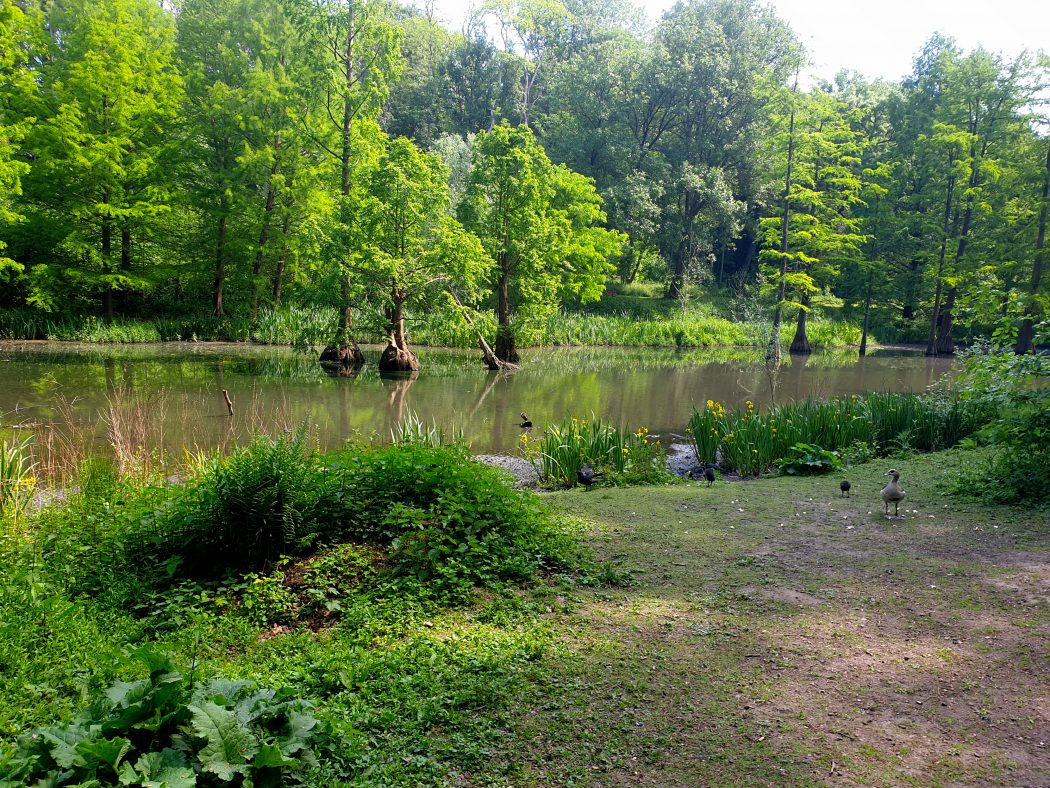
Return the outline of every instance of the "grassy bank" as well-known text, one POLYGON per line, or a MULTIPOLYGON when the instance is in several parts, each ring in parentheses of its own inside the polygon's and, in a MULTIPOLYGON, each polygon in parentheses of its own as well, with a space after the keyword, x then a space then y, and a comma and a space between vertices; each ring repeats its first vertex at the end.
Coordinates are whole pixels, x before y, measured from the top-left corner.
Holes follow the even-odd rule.
MULTIPOLYGON (((893 459, 909 494, 901 518, 885 518, 877 497, 888 461, 851 468, 853 498, 839 498, 838 477, 770 478, 750 482, 594 489, 545 497, 561 529, 584 539, 597 559, 572 572, 547 570, 540 581, 473 578, 474 589, 418 581, 415 571, 395 573, 397 550, 378 552, 359 541, 333 543, 257 570, 218 577, 184 577, 172 566, 91 578, 133 530, 162 528, 156 507, 104 477, 84 478, 87 500, 66 502, 64 512, 5 533, 0 614, 0 734, 7 746, 37 726, 67 719, 116 680, 148 680, 149 668, 128 653, 144 645, 168 655, 197 686, 227 678, 295 692, 321 727, 311 743, 320 761, 300 774, 311 785, 822 785, 1038 784, 1047 780, 1046 737, 1050 714, 1040 703, 1048 674, 1050 514, 946 498, 943 485, 958 469, 987 463, 987 450, 952 451, 893 459)), ((391 479, 420 465, 421 453, 375 456, 391 479)), ((441 519, 467 522, 471 504, 448 490, 441 519)), ((379 521, 389 528, 432 520, 395 505, 379 521)))
POLYGON ((517 785, 1023 785, 1047 781, 1050 713, 1041 701, 1048 680, 1050 512, 988 506, 945 496, 943 484, 961 467, 981 466, 990 460, 984 451, 953 451, 893 460, 909 493, 902 518, 886 519, 878 498, 888 461, 852 468, 853 497, 839 498, 838 477, 767 479, 745 483, 571 492, 559 495, 556 507, 579 521, 596 551, 635 578, 630 589, 579 589, 550 619, 556 646, 544 660, 546 679, 539 690, 529 687, 530 707, 511 718, 513 735, 498 759, 517 785))
MULTIPOLYGON (((249 341, 265 344, 320 348, 329 343, 336 320, 336 309, 320 307, 284 307, 262 311, 256 320, 234 317, 117 318, 109 322, 94 316, 55 316, 31 310, 0 310, 0 339, 37 339, 107 343, 141 343, 175 341, 249 341)), ((719 313, 713 304, 699 303, 684 310, 657 299, 618 296, 611 300, 609 309, 602 311, 561 311, 535 321, 522 322, 516 328, 522 346, 576 346, 665 347, 764 346, 768 341, 769 325, 761 321, 741 322, 719 313)), ((424 346, 475 348, 478 336, 452 311, 437 309, 425 316, 409 316, 411 342, 424 346)), ((861 331, 855 324, 815 319, 810 323, 809 336, 815 347, 839 347, 859 344, 861 331)), ((361 342, 383 342, 386 335, 381 315, 364 312, 357 315, 357 339, 361 342)), ((491 340, 497 331, 494 317, 486 312, 477 316, 478 327, 491 340)), ((795 328, 786 324, 781 335, 785 346, 790 343, 795 328)))

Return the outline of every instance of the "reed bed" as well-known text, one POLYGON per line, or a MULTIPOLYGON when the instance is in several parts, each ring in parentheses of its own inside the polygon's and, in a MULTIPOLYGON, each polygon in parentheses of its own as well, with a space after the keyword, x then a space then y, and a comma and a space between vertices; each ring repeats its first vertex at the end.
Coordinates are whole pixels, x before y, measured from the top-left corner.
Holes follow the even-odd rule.
POLYGON ((715 463, 725 470, 747 475, 758 475, 771 469, 790 454, 795 444, 808 444, 832 451, 855 449, 862 454, 884 454, 897 449, 935 451, 953 446, 985 425, 995 417, 995 407, 986 401, 891 393, 874 393, 862 397, 857 395, 828 401, 800 400, 764 411, 747 402, 743 408, 728 410, 720 403, 709 400, 704 408, 692 410, 689 427, 699 463, 715 463))
MULTIPOLYGON (((194 317, 145 319, 115 318, 109 321, 96 317, 54 317, 29 310, 0 310, 0 339, 37 339, 120 344, 174 341, 246 341, 311 349, 323 347, 332 339, 337 322, 337 309, 325 306, 286 306, 261 310, 256 320, 234 317, 194 317)), ((622 311, 597 313, 560 310, 541 318, 519 321, 515 328, 521 346, 592 346, 696 348, 722 346, 766 346, 770 325, 761 321, 741 322, 711 314, 708 306, 684 310, 641 303, 630 306, 630 299, 613 299, 622 311)), ((424 314, 407 316, 411 342, 420 345, 465 348, 477 346, 477 335, 454 309, 438 308, 424 314)), ((861 330, 853 324, 824 319, 810 321, 809 339, 815 347, 837 347, 859 344, 861 330)), ((377 309, 359 309, 356 336, 361 343, 385 341, 385 319, 377 309)), ((473 314, 478 329, 492 342, 497 328, 494 316, 486 310, 473 314)), ((795 326, 785 325, 781 334, 784 345, 790 344, 795 326)))

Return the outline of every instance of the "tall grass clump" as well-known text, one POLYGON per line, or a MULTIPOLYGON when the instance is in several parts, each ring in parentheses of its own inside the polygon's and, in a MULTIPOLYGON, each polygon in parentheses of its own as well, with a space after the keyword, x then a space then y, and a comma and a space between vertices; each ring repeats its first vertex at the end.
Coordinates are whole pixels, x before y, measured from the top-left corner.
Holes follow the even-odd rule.
POLYGON ((645 427, 633 431, 622 429, 596 418, 586 421, 574 417, 562 423, 548 426, 539 441, 531 442, 527 433, 522 436, 522 447, 526 456, 532 461, 543 481, 548 484, 569 487, 576 485, 578 472, 587 464, 612 482, 651 482, 667 480, 667 473, 663 463, 663 453, 658 442, 645 427))
POLYGON ((437 448, 442 446, 464 444, 463 429, 454 430, 451 434, 447 434, 435 422, 424 423, 414 411, 408 411, 402 419, 391 431, 391 440, 395 445, 437 448))
POLYGON ((0 516, 6 515, 16 519, 24 510, 32 498, 36 482, 34 474, 35 464, 32 459, 32 447, 33 439, 31 436, 19 441, 0 441, 0 516))
POLYGON ((259 343, 273 345, 288 345, 293 347, 312 348, 324 347, 331 339, 336 323, 336 308, 312 306, 313 307, 283 306, 282 307, 262 309, 251 330, 251 339, 259 343))
POLYGON ((933 451, 953 446, 988 423, 995 415, 995 407, 985 400, 966 401, 959 398, 887 393, 874 393, 861 397, 856 395, 827 401, 803 400, 785 404, 764 412, 748 401, 743 408, 728 410, 720 403, 708 401, 705 408, 693 410, 688 427, 700 463, 716 463, 724 469, 746 475, 757 475, 767 471, 792 454, 799 444, 831 451, 839 451, 858 446, 877 455, 897 449, 933 451))

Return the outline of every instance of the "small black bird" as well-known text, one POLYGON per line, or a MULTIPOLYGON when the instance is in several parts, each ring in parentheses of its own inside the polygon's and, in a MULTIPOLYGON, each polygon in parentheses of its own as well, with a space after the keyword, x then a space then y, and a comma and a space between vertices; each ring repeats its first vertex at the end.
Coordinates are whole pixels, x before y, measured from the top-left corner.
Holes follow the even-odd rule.
POLYGON ((526 412, 523 412, 520 414, 522 421, 520 425, 521 429, 526 429, 531 428, 533 425, 526 412))
POLYGON ((715 466, 709 462, 705 467, 704 472, 704 477, 707 481, 709 487, 711 487, 716 478, 715 473, 715 466))
POLYGON ((597 477, 590 465, 584 465, 577 473, 577 481, 582 485, 589 490, 597 477))
POLYGON ((850 497, 851 483, 847 480, 842 480, 840 484, 840 488, 841 492, 840 497, 850 497))

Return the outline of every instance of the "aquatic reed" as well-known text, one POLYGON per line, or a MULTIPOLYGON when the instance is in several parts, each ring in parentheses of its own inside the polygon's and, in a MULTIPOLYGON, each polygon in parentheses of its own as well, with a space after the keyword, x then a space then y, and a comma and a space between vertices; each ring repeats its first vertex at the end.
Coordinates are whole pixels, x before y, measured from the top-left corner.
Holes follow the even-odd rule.
POLYGON ((872 393, 862 397, 857 395, 825 401, 809 399, 788 403, 764 412, 748 401, 743 408, 728 410, 720 403, 709 400, 703 409, 693 409, 688 429, 693 439, 698 461, 702 463, 716 462, 725 470, 747 475, 757 475, 769 470, 788 455, 795 444, 809 444, 831 451, 839 451, 857 445, 864 446, 877 455, 901 448, 922 451, 933 451, 951 447, 989 422, 995 415, 995 407, 985 401, 894 393, 872 393))
POLYGON ((586 465, 592 466, 597 472, 609 475, 611 481, 626 480, 653 481, 665 478, 661 462, 663 454, 658 443, 645 426, 632 431, 614 426, 594 416, 588 421, 574 417, 562 423, 548 426, 541 437, 533 442, 527 432, 522 435, 521 448, 525 456, 533 462, 543 482, 553 485, 570 487, 577 484, 577 474, 586 465))

